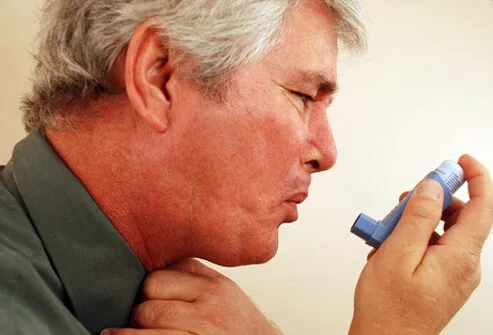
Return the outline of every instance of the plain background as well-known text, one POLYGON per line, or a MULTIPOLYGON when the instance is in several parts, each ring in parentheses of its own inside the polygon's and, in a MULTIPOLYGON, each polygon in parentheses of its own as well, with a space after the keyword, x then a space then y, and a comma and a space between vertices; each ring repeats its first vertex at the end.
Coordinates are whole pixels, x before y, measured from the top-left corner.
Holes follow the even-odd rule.
MULTIPOLYGON (((370 39, 369 52, 362 58, 343 56, 340 63, 340 91, 329 116, 338 143, 339 159, 334 169, 315 177, 309 199, 302 205, 300 221, 281 228, 280 249, 275 259, 265 265, 221 270, 238 282, 262 309, 280 325, 286 335, 346 334, 352 315, 353 290, 369 249, 363 242, 349 233, 349 228, 361 210, 380 219, 396 204, 399 193, 411 187, 444 159, 457 159, 464 152, 471 153, 493 171, 493 0, 425 0, 403 1, 366 0, 364 4, 370 39)), ((29 87, 28 76, 32 62, 28 51, 37 27, 36 10, 41 0, 0 0, 0 134, 0 163, 8 161, 14 143, 24 136, 18 109, 19 98, 29 87)), ((447 335, 492 335, 491 313, 493 302, 493 242, 489 239, 482 258, 483 279, 480 287, 443 333, 447 335)), ((465 186, 458 194, 461 198, 468 199, 465 186)))

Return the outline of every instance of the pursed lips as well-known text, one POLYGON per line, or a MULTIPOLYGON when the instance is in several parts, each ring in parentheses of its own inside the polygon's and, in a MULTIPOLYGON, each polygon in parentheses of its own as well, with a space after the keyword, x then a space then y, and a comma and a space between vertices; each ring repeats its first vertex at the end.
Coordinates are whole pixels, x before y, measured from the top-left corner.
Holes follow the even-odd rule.
POLYGON ((295 186, 291 189, 295 192, 290 195, 289 196, 285 201, 289 203, 297 204, 301 204, 308 196, 308 193, 309 187, 311 183, 311 176, 309 175, 304 175, 303 178, 299 178, 296 183, 291 186, 295 186))
POLYGON ((300 191, 302 192, 298 192, 292 195, 285 201, 290 202, 297 204, 299 204, 303 202, 307 197, 308 196, 308 192, 306 191, 300 191))
POLYGON ((308 196, 308 192, 303 190, 303 191, 298 192, 293 194, 288 198, 285 200, 284 204, 285 208, 288 210, 288 216, 286 217, 284 222, 293 222, 297 220, 298 218, 298 214, 297 205, 302 203, 307 197, 308 196))

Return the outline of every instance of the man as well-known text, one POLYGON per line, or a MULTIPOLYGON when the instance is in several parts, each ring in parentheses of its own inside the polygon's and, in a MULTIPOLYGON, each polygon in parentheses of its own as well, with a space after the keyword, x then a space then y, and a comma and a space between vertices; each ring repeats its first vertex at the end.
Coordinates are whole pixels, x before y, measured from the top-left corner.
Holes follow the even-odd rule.
MULTIPOLYGON (((0 183, 1 229, 0 325, 4 334, 88 334, 106 329, 105 334, 275 334, 279 332, 232 281, 191 258, 201 258, 227 267, 266 262, 277 252, 279 225, 298 219, 296 206, 306 198, 312 173, 329 169, 336 161, 336 149, 325 113, 336 90, 336 62, 339 40, 352 48, 364 48, 366 38, 357 1, 151 0, 50 0, 45 3, 32 91, 22 103, 29 135, 16 146, 11 162, 2 170, 0 183)), ((441 237, 432 232, 440 219, 443 194, 436 183, 427 180, 418 187, 394 233, 371 258, 363 271, 355 294, 355 310, 350 334, 436 334, 446 325, 479 283, 479 254, 492 224, 493 188, 485 167, 467 155, 460 160, 468 181, 471 201, 465 204, 456 199, 444 216, 447 232, 441 237)))

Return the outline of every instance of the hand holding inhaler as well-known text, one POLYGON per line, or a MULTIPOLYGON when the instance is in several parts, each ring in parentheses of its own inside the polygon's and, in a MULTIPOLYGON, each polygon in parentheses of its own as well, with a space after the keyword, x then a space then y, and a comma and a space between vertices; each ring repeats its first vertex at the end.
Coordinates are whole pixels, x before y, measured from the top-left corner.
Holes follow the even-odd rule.
MULTIPOLYGON (((378 229, 370 224, 370 229, 363 228, 363 233, 358 232, 372 245, 379 246, 378 250, 370 257, 360 276, 355 293, 355 309, 349 335, 398 334, 434 335, 439 333, 463 305, 480 282, 480 257, 483 246, 493 223, 493 186, 488 172, 485 167, 468 155, 463 155, 459 161, 468 185, 470 200, 466 203, 447 195, 448 190, 444 190, 444 184, 434 178, 426 178, 411 192, 406 196, 402 214, 391 234, 386 238, 387 233, 374 234, 378 229), (441 219, 445 222, 445 233, 441 236, 434 231, 441 219), (442 213, 444 206, 448 208, 442 213)), ((387 216, 383 221, 391 222, 387 216)))
MULTIPOLYGON (((399 221, 412 193, 411 191, 384 219, 379 222, 368 216, 363 213, 360 214, 351 228, 351 232, 365 240, 368 245, 378 248, 392 232, 399 221)), ((436 170, 429 173, 425 178, 437 181, 443 189, 444 196, 443 205, 443 210, 446 210, 452 203, 453 194, 464 184, 464 173, 460 165, 452 161, 444 161, 436 170)))

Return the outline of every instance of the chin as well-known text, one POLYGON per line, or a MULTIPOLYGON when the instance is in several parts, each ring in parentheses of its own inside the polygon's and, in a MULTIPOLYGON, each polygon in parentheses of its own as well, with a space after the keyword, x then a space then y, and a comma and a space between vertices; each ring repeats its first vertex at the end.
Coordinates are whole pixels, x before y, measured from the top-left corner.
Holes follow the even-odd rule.
POLYGON ((226 267, 233 267, 246 265, 261 264, 268 262, 277 255, 278 245, 278 236, 277 231, 272 238, 268 240, 258 241, 251 241, 243 245, 234 252, 232 247, 227 250, 220 250, 217 256, 212 259, 207 259, 210 261, 218 265, 226 267))

